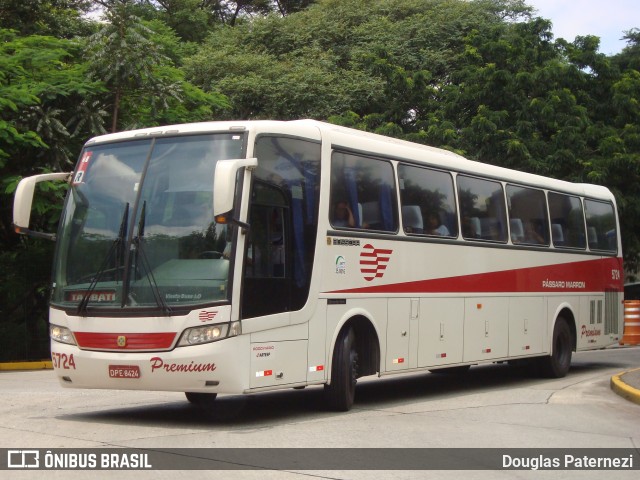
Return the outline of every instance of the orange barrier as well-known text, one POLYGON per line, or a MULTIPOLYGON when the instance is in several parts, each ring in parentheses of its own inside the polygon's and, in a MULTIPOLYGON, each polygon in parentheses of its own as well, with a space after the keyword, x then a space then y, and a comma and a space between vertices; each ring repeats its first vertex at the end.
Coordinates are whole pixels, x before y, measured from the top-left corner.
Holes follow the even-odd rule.
POLYGON ((624 305, 624 332, 622 340, 620 342, 621 345, 640 345, 640 300, 625 300, 624 305))

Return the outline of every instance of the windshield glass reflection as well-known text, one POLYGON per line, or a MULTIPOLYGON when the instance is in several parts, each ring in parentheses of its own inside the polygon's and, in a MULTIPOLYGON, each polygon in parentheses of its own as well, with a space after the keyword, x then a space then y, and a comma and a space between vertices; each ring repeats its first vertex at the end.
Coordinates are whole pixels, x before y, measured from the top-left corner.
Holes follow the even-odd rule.
POLYGON ((92 307, 115 308, 135 307, 156 308, 166 311, 172 307, 228 300, 230 233, 225 225, 215 224, 212 214, 213 178, 216 162, 221 159, 240 158, 242 154, 242 135, 211 134, 196 136, 138 140, 88 147, 83 152, 68 197, 62 219, 55 265, 52 303, 63 307, 83 309, 92 307))

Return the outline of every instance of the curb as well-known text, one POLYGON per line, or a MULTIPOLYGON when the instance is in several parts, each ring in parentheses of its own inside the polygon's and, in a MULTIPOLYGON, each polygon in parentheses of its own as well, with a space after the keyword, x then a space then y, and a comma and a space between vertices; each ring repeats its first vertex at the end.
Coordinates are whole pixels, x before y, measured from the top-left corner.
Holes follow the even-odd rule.
POLYGON ((640 371, 640 368, 631 370, 614 375, 611 379, 610 385, 612 390, 619 395, 628 400, 635 403, 640 405, 640 390, 630 386, 623 381, 621 377, 628 373, 636 372, 640 371))
POLYGON ((30 370, 34 370, 53 369, 52 361, 48 360, 42 360, 44 361, 26 362, 16 362, 0 363, 0 371, 9 371, 30 370))

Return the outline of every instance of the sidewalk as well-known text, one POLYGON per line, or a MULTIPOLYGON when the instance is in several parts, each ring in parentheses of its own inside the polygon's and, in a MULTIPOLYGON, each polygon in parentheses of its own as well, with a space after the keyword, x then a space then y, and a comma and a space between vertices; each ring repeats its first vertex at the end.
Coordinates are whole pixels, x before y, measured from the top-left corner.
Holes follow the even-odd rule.
POLYGON ((640 404, 640 368, 625 372, 615 375, 611 378, 611 387, 614 392, 623 397, 635 403, 640 404))
POLYGON ((30 361, 12 362, 0 363, 0 371, 7 371, 30 370, 34 370, 51 369, 53 368, 51 360, 44 360, 42 361, 30 361))

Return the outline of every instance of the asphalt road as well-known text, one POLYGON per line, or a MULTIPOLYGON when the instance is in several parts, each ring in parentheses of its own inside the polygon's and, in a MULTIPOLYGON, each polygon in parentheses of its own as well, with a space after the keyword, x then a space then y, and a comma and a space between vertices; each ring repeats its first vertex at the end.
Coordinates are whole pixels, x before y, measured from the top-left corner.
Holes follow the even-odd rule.
MULTIPOLYGON (((640 448, 640 406, 622 398, 610 390, 610 379, 613 374, 640 366, 640 347, 624 347, 575 354, 570 374, 562 379, 539 379, 505 364, 473 367, 469 373, 459 376, 416 374, 380 379, 363 379, 358 383, 355 408, 345 414, 324 410, 321 387, 266 393, 250 396, 220 396, 212 410, 203 410, 189 404, 181 393, 62 389, 51 371, 0 372, 0 448, 70 449, 123 447, 148 449, 245 447, 400 448, 640 448)), ((94 472, 90 475, 108 478, 196 478, 302 479, 315 478, 348 479, 461 478, 461 471, 290 471, 256 470, 228 472, 186 471, 121 472, 112 471, 94 472)), ((587 471, 468 471, 463 473, 465 479, 536 478, 639 478, 637 471, 587 471)), ((5 478, 86 478, 86 472, 53 471, 41 472, 8 471, 0 473, 5 478)))

